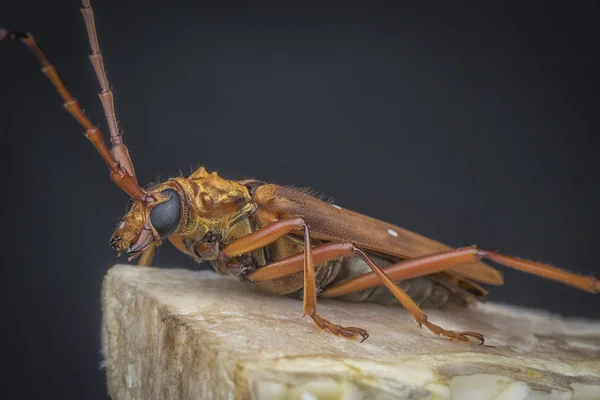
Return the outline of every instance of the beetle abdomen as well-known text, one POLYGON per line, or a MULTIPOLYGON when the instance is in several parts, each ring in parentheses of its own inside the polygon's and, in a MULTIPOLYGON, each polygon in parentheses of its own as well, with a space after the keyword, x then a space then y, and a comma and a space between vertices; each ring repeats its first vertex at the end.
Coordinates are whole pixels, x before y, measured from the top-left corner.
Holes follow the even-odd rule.
MULTIPOLYGON (((468 302, 467 296, 474 298, 482 297, 485 293, 468 293, 454 283, 445 281, 443 276, 432 275, 401 281, 397 283, 420 307, 429 308, 438 308, 449 302, 463 304, 468 302)), ((317 288, 324 289, 364 274, 372 272, 369 266, 358 256, 332 261, 320 269, 320 273, 317 277, 317 288)), ((389 290, 383 286, 379 286, 338 297, 338 299, 346 301, 369 302, 386 305, 400 304, 389 290)), ((377 265, 383 267, 387 266, 392 263, 376 256, 370 255, 377 265)))

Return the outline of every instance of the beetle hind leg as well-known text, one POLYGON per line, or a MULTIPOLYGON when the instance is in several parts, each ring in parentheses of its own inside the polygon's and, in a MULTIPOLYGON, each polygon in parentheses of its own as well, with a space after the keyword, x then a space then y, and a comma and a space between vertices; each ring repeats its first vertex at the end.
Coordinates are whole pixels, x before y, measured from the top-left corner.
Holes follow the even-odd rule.
POLYGON ((483 345, 485 343, 485 339, 483 335, 479 333, 470 331, 456 332, 449 330, 447 330, 439 326, 428 321, 427 315, 423 314, 420 318, 417 318, 417 323, 421 326, 423 325, 429 330, 436 335, 442 337, 452 340, 458 341, 464 343, 468 343, 475 339, 479 345, 483 345))

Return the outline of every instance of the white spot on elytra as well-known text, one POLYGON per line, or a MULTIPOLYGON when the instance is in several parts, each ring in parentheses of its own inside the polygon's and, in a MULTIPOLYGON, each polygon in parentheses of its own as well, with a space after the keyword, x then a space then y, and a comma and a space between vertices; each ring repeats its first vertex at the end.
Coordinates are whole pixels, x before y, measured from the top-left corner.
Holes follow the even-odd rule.
POLYGON ((387 231, 390 235, 394 237, 398 237, 398 232, 396 232, 396 231, 392 229, 388 229, 387 231))
POLYGON ((339 209, 341 209, 341 207, 335 204, 332 204, 333 207, 339 209))

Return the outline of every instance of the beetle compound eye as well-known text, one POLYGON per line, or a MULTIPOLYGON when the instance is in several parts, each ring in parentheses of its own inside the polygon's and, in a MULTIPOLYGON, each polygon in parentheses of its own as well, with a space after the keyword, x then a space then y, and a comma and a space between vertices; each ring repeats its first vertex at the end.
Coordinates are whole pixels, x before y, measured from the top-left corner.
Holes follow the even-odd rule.
POLYGON ((170 198, 168 200, 157 205, 150 211, 150 221, 155 230, 158 232, 161 238, 165 238, 175 232, 181 218, 181 208, 182 208, 180 196, 174 189, 166 189, 161 192, 161 194, 170 198))

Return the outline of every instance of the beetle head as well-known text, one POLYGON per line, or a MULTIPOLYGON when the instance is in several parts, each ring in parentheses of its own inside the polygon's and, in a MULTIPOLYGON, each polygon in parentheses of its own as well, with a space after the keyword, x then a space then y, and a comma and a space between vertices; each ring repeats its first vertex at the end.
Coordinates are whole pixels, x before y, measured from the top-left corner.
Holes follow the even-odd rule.
POLYGON ((252 210, 253 206, 248 190, 238 182, 223 179, 215 172, 209 174, 204 168, 200 168, 187 178, 174 178, 145 190, 149 198, 157 200, 149 202, 133 201, 131 207, 118 226, 111 239, 111 246, 120 253, 125 253, 131 261, 152 245, 160 246, 164 239, 173 234, 179 235, 183 241, 189 255, 208 259, 205 252, 199 255, 198 245, 209 244, 212 250, 211 255, 215 256, 221 238, 225 237, 238 219, 252 210))
POLYGON ((132 202, 131 206, 114 232, 110 242, 111 246, 120 253, 124 253, 128 256, 130 261, 138 256, 153 244, 158 245, 162 244, 163 239, 176 232, 181 223, 184 206, 181 189, 172 181, 167 181, 148 190, 148 192, 156 201, 144 203, 136 200, 132 202))

